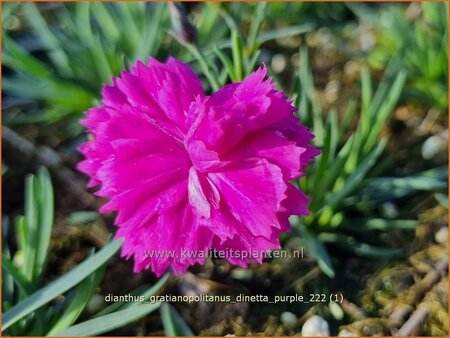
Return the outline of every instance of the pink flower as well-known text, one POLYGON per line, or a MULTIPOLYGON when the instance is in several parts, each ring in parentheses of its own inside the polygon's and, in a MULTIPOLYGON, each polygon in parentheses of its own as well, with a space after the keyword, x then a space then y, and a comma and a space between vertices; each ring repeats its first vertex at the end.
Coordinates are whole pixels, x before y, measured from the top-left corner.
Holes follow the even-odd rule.
POLYGON ((308 143, 313 137, 293 114, 295 109, 283 93, 274 89, 275 85, 266 75, 265 66, 259 69, 242 82, 227 85, 209 97, 204 94, 200 80, 189 67, 173 58, 169 58, 165 64, 151 58, 148 66, 140 62, 114 80, 112 86, 103 86, 103 106, 88 110, 83 121, 93 139, 80 146, 79 150, 86 158, 77 168, 91 177, 87 187, 100 186, 96 194, 111 199, 99 211, 104 212, 117 211, 117 238, 124 238, 121 256, 134 257, 135 272, 150 268, 159 276, 170 266, 176 274, 184 273, 191 264, 206 262, 206 252, 212 248, 233 254, 225 258, 231 263, 247 267, 249 260, 261 263, 263 255, 248 258, 246 252, 262 252, 280 248, 279 234, 290 230, 288 219, 290 215, 308 214, 308 197, 289 182, 303 175, 302 170, 320 152, 308 143), (191 254, 180 255, 181 249, 191 254))

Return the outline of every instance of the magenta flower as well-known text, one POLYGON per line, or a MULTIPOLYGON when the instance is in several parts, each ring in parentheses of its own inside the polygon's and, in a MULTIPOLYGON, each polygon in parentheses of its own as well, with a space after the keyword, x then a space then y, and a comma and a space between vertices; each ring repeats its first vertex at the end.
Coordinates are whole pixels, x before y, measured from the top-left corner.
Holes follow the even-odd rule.
POLYGON ((201 82, 189 66, 170 57, 165 64, 151 58, 148 66, 140 62, 119 77, 113 79, 113 85, 103 87, 103 105, 86 111, 87 118, 82 121, 93 138, 79 147, 86 158, 77 168, 91 177, 87 187, 100 186, 96 194, 111 199, 99 211, 104 212, 118 211, 115 223, 119 227, 115 238, 124 238, 121 256, 134 257, 135 272, 151 268, 158 277, 170 266, 176 274, 183 273, 192 264, 205 262, 209 249, 232 253, 226 258, 230 263, 246 267, 249 261, 261 262, 265 251, 280 248, 279 234, 290 230, 289 215, 307 214, 308 197, 289 182, 303 175, 302 170, 320 152, 308 143, 313 137, 293 114, 295 109, 283 93, 274 89, 275 85, 266 75, 265 66, 259 69, 242 82, 227 85, 209 97, 204 94, 201 82), (248 252, 262 254, 248 257, 248 252))

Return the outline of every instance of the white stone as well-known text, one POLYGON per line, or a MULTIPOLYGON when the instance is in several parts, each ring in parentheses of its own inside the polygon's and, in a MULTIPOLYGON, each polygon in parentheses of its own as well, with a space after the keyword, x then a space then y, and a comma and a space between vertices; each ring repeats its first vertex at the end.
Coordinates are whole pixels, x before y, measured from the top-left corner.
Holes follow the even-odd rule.
POLYGON ((294 313, 290 312, 283 312, 280 317, 282 324, 289 326, 293 326, 296 322, 297 321, 297 317, 294 313))
POLYGON ((442 244, 447 244, 448 242, 448 227, 442 227, 436 232, 434 237, 436 242, 442 244))
POLYGON ((315 315, 314 315, 305 322, 302 328, 301 332, 302 336, 328 336, 330 335, 328 323, 321 316, 315 315))
POLYGON ((349 336, 353 336, 355 335, 351 332, 345 329, 344 329, 340 331, 339 330, 338 336, 345 336, 343 337, 349 336))
POLYGON ((439 133, 441 134, 434 135, 428 138, 423 144, 421 150, 422 157, 427 160, 434 158, 437 155, 441 152, 447 151, 446 150, 448 146, 448 138, 446 133, 439 133))

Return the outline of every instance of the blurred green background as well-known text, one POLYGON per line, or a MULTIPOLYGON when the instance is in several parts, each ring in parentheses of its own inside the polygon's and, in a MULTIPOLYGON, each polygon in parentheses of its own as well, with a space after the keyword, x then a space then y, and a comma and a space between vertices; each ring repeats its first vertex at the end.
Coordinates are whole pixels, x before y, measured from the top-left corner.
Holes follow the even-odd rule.
POLYGON ((3 329, 9 335, 94 335, 106 333, 113 335, 330 335, 448 334, 447 293, 448 171, 448 4, 443 2, 385 3, 313 3, 309 2, 239 3, 154 3, 134 2, 16 3, 2 3, 2 213, 3 329), (279 87, 294 100, 303 123, 313 130, 322 153, 298 184, 311 198, 311 216, 292 219, 293 232, 281 236, 284 250, 306 249, 304 260, 274 259, 244 271, 218 259, 193 268, 183 276, 155 279, 151 272, 132 274, 132 264, 117 257, 120 243, 108 240, 114 231, 112 215, 100 216, 96 211, 102 202, 85 190, 86 177, 73 169, 81 157, 75 148, 87 138, 79 121, 86 109, 99 104, 101 86, 135 62, 153 56, 162 61, 171 55, 190 64, 201 78, 208 93, 227 83, 241 80, 264 62, 279 87), (211 303, 173 304, 105 303, 104 296, 111 293, 141 295, 172 294, 254 294, 277 295, 342 293, 342 303, 228 304, 211 303))

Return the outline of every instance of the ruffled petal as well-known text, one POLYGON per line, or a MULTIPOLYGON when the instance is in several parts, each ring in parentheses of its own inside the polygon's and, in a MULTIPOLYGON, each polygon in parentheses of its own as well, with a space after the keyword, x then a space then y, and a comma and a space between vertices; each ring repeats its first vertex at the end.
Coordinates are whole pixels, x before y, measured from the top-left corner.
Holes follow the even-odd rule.
POLYGON ((281 202, 285 197, 286 183, 284 182, 280 168, 271 164, 265 160, 248 160, 242 163, 236 163, 235 168, 228 168, 226 171, 208 174, 208 177, 220 193, 221 197, 224 202, 220 208, 228 208, 234 219, 234 227, 238 230, 248 229, 249 233, 253 236, 262 236, 269 238, 272 232, 272 227, 279 228, 279 224, 276 213, 280 208, 281 202))
POLYGON ((283 93, 274 89, 275 85, 270 78, 265 80, 267 70, 263 66, 240 83, 236 83, 226 86, 215 93, 209 98, 202 100, 197 100, 192 104, 187 118, 191 122, 189 129, 190 140, 201 140, 208 149, 223 154, 240 143, 245 137, 254 132, 271 126, 287 117, 292 116, 296 109, 286 98, 283 93))
POLYGON ((126 239, 122 248, 122 255, 126 257, 134 257, 135 265, 134 270, 137 272, 150 268, 157 276, 161 276, 170 266, 175 274, 179 274, 185 272, 188 267, 196 263, 203 264, 207 258, 207 252, 211 246, 212 234, 208 228, 203 226, 193 214, 185 199, 174 205, 168 207, 157 217, 153 217, 146 221, 144 225, 138 231, 132 232, 122 228, 118 232, 116 237, 125 237, 126 239))
POLYGON ((270 78, 266 79, 266 70, 264 66, 243 81, 225 86, 211 96, 205 96, 199 79, 187 65, 170 57, 165 64, 151 58, 147 65, 139 62, 103 88, 103 106, 88 110, 82 123, 92 138, 78 148, 85 158, 77 168, 90 176, 89 187, 99 185, 98 195, 110 199, 99 211, 104 212, 116 212, 117 238, 124 238, 122 256, 134 259, 135 272, 150 269, 159 276, 169 269, 178 274, 183 273, 192 264, 205 262, 208 250, 234 250, 236 254, 225 257, 228 262, 245 267, 251 262, 261 263, 266 251, 280 248, 279 235, 291 228, 288 220, 291 215, 308 214, 308 197, 289 182, 303 175, 303 168, 319 153, 310 143, 313 136, 308 130, 299 124, 291 102, 275 86, 270 78))
POLYGON ((282 171, 286 181, 292 180, 301 176, 301 172, 303 155, 307 148, 297 146, 295 141, 290 140, 278 130, 271 130, 265 129, 249 135, 245 138, 236 146, 229 151, 223 158, 224 161, 242 161, 249 158, 254 158, 265 159, 273 164, 278 166, 282 171))

